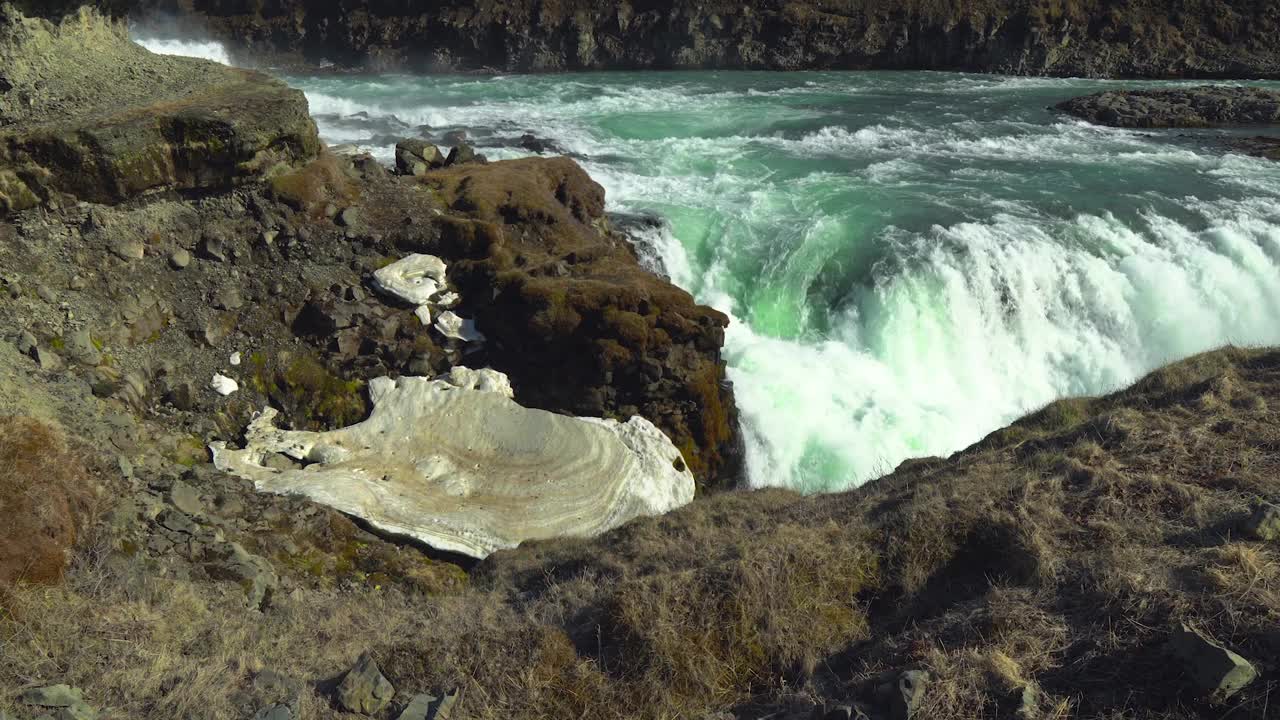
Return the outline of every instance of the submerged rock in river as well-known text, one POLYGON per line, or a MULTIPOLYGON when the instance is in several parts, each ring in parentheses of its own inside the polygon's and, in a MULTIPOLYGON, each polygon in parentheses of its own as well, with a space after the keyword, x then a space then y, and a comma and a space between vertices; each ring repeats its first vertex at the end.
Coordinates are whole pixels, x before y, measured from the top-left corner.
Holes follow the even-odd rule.
POLYGON ((1192 128, 1225 125, 1257 125, 1280 124, 1280 92, 1255 87, 1201 86, 1175 89, 1109 91, 1071 99, 1056 105, 1057 109, 1095 124, 1129 128, 1192 128))
POLYGON ((248 428, 246 449, 233 451, 220 442, 213 446, 216 467, 254 482, 260 491, 300 495, 363 519, 383 531, 414 538, 438 549, 482 558, 499 549, 514 547, 527 540, 597 535, 637 517, 665 513, 693 500, 694 478, 671 441, 649 421, 636 416, 627 422, 562 416, 517 405, 504 374, 456 367, 447 378, 436 380, 416 377, 380 378, 369 383, 374 409, 366 422, 324 433, 279 430, 273 423, 277 413, 268 407, 248 428), (265 460, 277 452, 311 464, 303 468, 282 470, 266 467, 265 460))

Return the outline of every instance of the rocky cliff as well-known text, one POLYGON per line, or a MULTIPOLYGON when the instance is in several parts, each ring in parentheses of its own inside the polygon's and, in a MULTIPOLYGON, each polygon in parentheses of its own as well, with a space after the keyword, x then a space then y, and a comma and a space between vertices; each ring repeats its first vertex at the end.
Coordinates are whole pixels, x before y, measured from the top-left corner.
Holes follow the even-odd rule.
POLYGON ((0 214, 48 203, 81 200, 109 203, 123 201, 157 189, 222 189, 315 157, 321 145, 302 93, 260 73, 234 69, 199 60, 161 58, 128 41, 124 25, 84 9, 57 19, 27 18, 10 6, 0 7, 0 214))
POLYGON ((1280 4, 1247 0, 941 0, 771 0, 757 3, 680 0, 636 0, 611 4, 579 0, 492 2, 385 0, 271 0, 135 0, 131 12, 142 21, 156 12, 179 16, 229 42, 249 59, 274 63, 315 64, 322 60, 359 68, 529 70, 718 68, 729 69, 938 69, 1068 76, 1280 77, 1280 47, 1273 41, 1280 28, 1280 4))

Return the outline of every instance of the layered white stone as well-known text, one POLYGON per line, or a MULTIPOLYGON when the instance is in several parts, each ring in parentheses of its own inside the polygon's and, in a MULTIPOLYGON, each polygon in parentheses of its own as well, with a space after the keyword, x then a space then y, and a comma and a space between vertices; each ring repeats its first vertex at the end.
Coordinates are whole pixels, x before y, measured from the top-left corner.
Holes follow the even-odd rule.
POLYGON ((350 427, 323 433, 280 430, 273 423, 277 411, 267 407, 249 426, 245 450, 233 450, 218 442, 212 446, 216 467, 254 482, 260 491, 303 496, 365 520, 385 532, 414 538, 436 548, 480 558, 530 539, 595 536, 637 517, 663 514, 693 500, 694 479, 671 441, 646 419, 635 417, 627 422, 567 417, 515 404, 507 377, 494 371, 454 368, 448 376, 435 380, 414 377, 380 378, 369 384, 374 408, 368 420, 350 427), (303 468, 278 470, 263 463, 274 452, 312 463, 303 468))
POLYGON ((446 287, 446 264, 439 258, 431 255, 413 254, 376 271, 373 275, 373 286, 379 291, 414 305, 425 305, 437 294, 446 287))
POLYGON ((451 311, 445 311, 436 319, 435 328, 446 337, 466 342, 477 342, 485 340, 485 336, 476 329, 474 321, 462 318, 451 311))

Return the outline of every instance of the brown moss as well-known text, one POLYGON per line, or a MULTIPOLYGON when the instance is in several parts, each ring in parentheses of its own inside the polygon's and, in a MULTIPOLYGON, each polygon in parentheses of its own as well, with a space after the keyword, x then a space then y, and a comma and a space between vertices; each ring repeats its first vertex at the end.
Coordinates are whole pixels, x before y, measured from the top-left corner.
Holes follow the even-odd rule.
POLYGON ((69 554, 88 518, 90 502, 96 491, 96 484, 81 454, 71 449, 61 434, 49 425, 30 418, 0 417, 0 519, 0 584, 17 582, 50 583, 60 580, 69 560, 69 554))
POLYGON ((301 211, 308 211, 318 215, 326 203, 346 204, 354 201, 359 193, 357 186, 342 159, 326 151, 315 160, 299 169, 280 173, 270 179, 269 184, 275 197, 301 211))

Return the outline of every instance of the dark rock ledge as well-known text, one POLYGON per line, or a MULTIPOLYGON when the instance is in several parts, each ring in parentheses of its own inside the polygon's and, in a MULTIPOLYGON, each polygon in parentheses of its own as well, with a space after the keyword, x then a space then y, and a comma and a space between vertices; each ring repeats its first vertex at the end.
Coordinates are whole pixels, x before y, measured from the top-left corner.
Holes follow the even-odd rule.
POLYGON ((1238 125, 1280 125, 1280 92, 1254 87, 1200 86, 1163 90, 1131 90, 1109 91, 1071 99, 1056 105, 1057 109, 1095 124, 1126 128, 1199 128, 1238 125))
POLYGON ((58 21, 26 18, 7 5, 0 17, 0 183, 0 231, 13 237, 5 263, 28 269, 33 285, 76 286, 75 320, 16 307, 6 326, 25 330, 19 344, 50 371, 72 364, 106 397, 130 387, 129 403, 143 411, 158 400, 185 411, 212 412, 225 439, 243 430, 250 411, 268 404, 282 409, 293 426, 314 429, 359 421, 367 410, 362 383, 380 375, 426 375, 459 363, 507 372, 522 404, 555 412, 622 419, 643 415, 671 437, 702 487, 733 485, 741 471, 742 451, 733 396, 720 352, 728 319, 642 267, 626 238, 608 227, 603 190, 570 158, 543 158, 487 164, 466 145, 453 149, 444 168, 424 162, 421 174, 395 175, 368 157, 337 156, 323 149, 302 94, 264 75, 197 60, 156 56, 128 41, 124 26, 86 9, 58 21), (373 270, 414 251, 443 257, 462 300, 457 313, 474 321, 489 340, 482 350, 463 353, 429 332, 408 309, 387 305, 365 289, 373 270), (214 372, 234 374, 241 390, 221 402, 204 389, 214 372), (122 361, 122 352, 150 356, 163 345, 163 367, 143 371, 122 361), (243 365, 229 370, 226 358, 243 349, 243 365), (151 290, 123 305, 120 298, 144 286, 151 290), (74 263, 51 268, 49 259, 69 256, 74 263))

